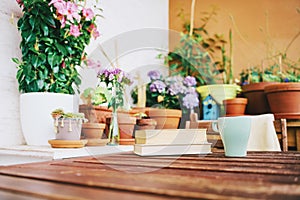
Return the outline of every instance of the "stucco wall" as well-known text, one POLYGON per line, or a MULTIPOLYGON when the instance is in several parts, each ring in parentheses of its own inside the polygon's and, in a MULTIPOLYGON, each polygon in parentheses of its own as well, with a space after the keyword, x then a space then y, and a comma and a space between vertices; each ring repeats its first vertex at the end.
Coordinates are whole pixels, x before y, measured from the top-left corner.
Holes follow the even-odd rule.
MULTIPOLYGON (((207 27, 209 33, 214 34, 216 33, 225 35, 225 38, 228 42, 228 37, 229 29, 232 29, 233 35, 233 59, 235 76, 237 77, 243 68, 255 65, 260 65, 262 60, 269 56, 268 54, 274 55, 279 52, 283 52, 293 38, 300 30, 300 0, 216 0, 197 0, 195 8, 195 27, 199 27, 201 23, 200 19, 204 16, 204 12, 210 12, 214 5, 217 9, 217 16, 210 21, 207 27)), ((182 26, 185 21, 189 22, 190 14, 191 0, 184 1, 182 0, 169 0, 169 14, 170 28, 178 31, 182 31, 182 26), (181 10, 184 15, 185 20, 177 16, 181 10)), ((293 43, 287 51, 287 55, 295 61, 299 59, 300 51, 300 36, 293 43)), ((173 45, 170 42, 170 47, 173 45)))

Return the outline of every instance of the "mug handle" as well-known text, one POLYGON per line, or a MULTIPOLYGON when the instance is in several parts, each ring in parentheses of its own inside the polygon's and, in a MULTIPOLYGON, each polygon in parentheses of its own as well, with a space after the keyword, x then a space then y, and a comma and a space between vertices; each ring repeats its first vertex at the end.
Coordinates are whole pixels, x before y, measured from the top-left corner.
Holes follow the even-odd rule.
POLYGON ((213 130, 213 131, 218 132, 219 132, 218 123, 218 121, 213 121, 211 125, 213 130))

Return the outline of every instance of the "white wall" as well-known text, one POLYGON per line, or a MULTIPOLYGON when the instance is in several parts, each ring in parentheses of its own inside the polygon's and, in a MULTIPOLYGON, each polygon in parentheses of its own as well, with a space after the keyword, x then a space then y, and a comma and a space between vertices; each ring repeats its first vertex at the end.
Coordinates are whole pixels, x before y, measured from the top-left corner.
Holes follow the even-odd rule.
MULTIPOLYGON (((119 56, 118 63, 125 70, 134 75, 138 69, 144 77, 148 69, 162 68, 162 61, 155 58, 159 52, 155 48, 168 49, 168 35, 166 31, 168 28, 168 0, 99 0, 100 7, 104 9, 103 14, 104 18, 99 20, 99 28, 102 35, 99 39, 91 44, 88 49, 88 54, 94 54, 98 52, 95 49, 98 42, 105 47, 112 60, 116 59, 115 50, 113 47, 117 38, 119 56), (151 28, 152 33, 144 30, 144 28, 151 28), (140 32, 136 30, 143 30, 141 35, 134 35, 140 32), (150 41, 156 41, 154 44, 150 41), (143 42, 141 44, 136 42, 143 42)), ((16 70, 14 63, 11 60, 12 57, 21 57, 19 47, 20 38, 15 24, 10 24, 11 15, 14 14, 13 21, 17 22, 17 16, 20 16, 21 10, 14 0, 12 1, 0 1, 0 58, 1 62, 0 69, 0 126, 0 146, 19 144, 23 143, 23 137, 21 133, 19 114, 19 98, 18 85, 15 78, 16 70)), ((96 81, 94 71, 86 69, 82 71, 83 80, 82 89, 93 85, 96 81)), ((107 61, 103 57, 99 56, 103 66, 107 66, 107 61)))
POLYGON ((16 24, 12 24, 10 21, 14 19, 11 16, 13 12, 15 16, 20 14, 20 9, 15 1, 1 1, 0 4, 0 58, 1 62, 0 67, 0 113, 0 145, 22 144, 23 140, 23 137, 21 133, 19 118, 19 98, 18 85, 15 76, 16 72, 16 68, 14 64, 11 60, 12 57, 20 57, 20 51, 18 47, 20 38, 16 28, 16 24))
MULTIPOLYGON (((91 45, 88 49, 92 59, 99 61, 103 67, 108 67, 110 66, 109 62, 100 49, 98 45, 100 44, 109 58, 114 64, 128 72, 135 78, 139 73, 144 83, 149 81, 147 75, 147 71, 159 68, 165 73, 167 73, 167 69, 163 66, 163 60, 157 59, 157 55, 160 53, 168 50, 168 0, 106 0, 100 1, 100 7, 103 8, 103 18, 99 20, 101 36, 96 42, 91 45)), ((82 84, 81 91, 87 87, 94 86, 96 83, 95 72, 92 70, 85 70, 82 71, 83 79, 88 79, 82 84)), ((132 87, 133 87, 137 84, 137 80, 136 80, 132 87)))

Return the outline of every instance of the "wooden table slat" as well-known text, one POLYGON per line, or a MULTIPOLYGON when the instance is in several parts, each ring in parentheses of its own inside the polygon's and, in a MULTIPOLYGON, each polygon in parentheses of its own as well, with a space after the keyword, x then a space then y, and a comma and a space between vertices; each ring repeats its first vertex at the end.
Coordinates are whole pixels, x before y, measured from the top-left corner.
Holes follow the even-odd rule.
POLYGON ((0 167, 0 191, 11 192, 45 198, 60 199, 74 197, 92 199, 100 193, 105 193, 107 198, 122 195, 137 199, 182 198, 201 199, 199 198, 215 199, 300 199, 300 174, 299 153, 265 152, 252 152, 245 158, 226 158, 223 153, 216 153, 206 156, 183 156, 176 159, 172 156, 158 157, 140 157, 133 154, 122 154, 96 157, 86 157, 56 161, 0 167), (89 193, 88 197, 82 197, 76 193, 89 193), (56 192, 63 187, 67 189, 63 192, 56 192), (273 154, 276 162, 271 162, 273 154), (44 190, 47 196, 42 196, 44 190), (72 189, 77 192, 71 194, 72 189), (19 184, 11 184, 16 181, 19 184), (288 163, 284 164, 285 159, 288 163))

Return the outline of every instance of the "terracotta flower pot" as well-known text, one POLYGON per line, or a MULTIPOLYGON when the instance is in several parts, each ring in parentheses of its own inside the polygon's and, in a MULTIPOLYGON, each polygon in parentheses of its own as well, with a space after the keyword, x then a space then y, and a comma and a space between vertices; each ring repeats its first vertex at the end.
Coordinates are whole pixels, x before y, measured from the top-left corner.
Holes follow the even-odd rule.
POLYGON ((233 116, 244 115, 247 103, 247 98, 235 98, 231 99, 223 100, 224 108, 225 106, 226 116, 233 116))
POLYGON ((103 134, 103 132, 105 128, 106 124, 102 123, 84 123, 82 126, 82 132, 85 138, 90 139, 101 139, 103 134))
POLYGON ((265 87, 265 91, 270 106, 271 112, 275 114, 286 115, 300 115, 300 83, 277 83, 265 87))
POLYGON ((136 128, 138 130, 148 130, 155 129, 155 128, 157 124, 157 122, 153 119, 147 118, 143 118, 141 119, 137 119, 137 123, 136 128))
POLYGON ((133 138, 134 127, 136 123, 136 118, 134 117, 128 116, 130 115, 123 114, 119 113, 121 114, 118 114, 118 122, 120 134, 120 139, 129 139, 133 138))
POLYGON ((266 95, 264 91, 264 88, 269 85, 274 84, 274 82, 261 82, 259 83, 253 83, 246 85, 242 86, 243 95, 248 99, 248 104, 247 104, 245 113, 247 114, 254 115, 270 113, 271 112, 270 109, 268 101, 266 95))
POLYGON ((147 116, 148 116, 152 119, 154 119, 157 123, 156 129, 177 129, 179 125, 180 120, 182 115, 182 111, 181 110, 173 109, 165 109, 153 108, 149 108, 146 112, 147 116))
POLYGON ((84 123, 82 126, 82 134, 87 141, 88 141, 86 145, 89 146, 101 146, 105 145, 108 141, 106 139, 102 139, 103 134, 106 124, 102 123, 84 123))

